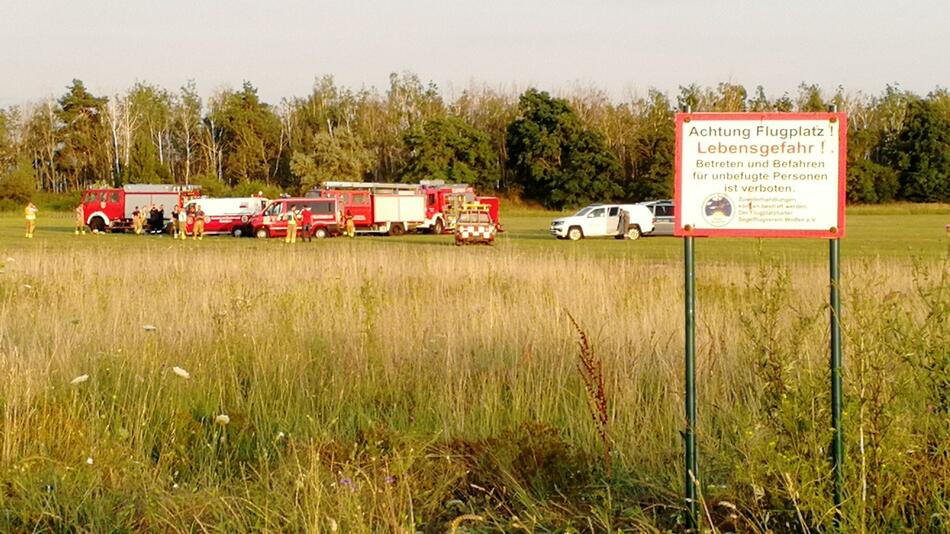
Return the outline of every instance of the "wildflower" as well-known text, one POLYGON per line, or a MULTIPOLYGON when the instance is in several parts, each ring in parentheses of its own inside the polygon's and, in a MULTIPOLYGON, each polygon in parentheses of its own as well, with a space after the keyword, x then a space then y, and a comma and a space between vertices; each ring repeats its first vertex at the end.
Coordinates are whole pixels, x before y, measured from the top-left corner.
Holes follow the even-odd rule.
POLYGON ((145 331, 153 331, 157 330, 157 327, 153 325, 149 324, 146 324, 142 326, 145 331))
POLYGON ((283 439, 285 436, 284 432, 280 431, 277 434, 276 439, 279 440, 283 439))
POLYGON ((355 485, 352 479, 348 478, 349 477, 345 477, 340 480, 340 486, 348 489, 351 491, 355 491, 356 489, 355 485))
POLYGON ((214 420, 215 424, 218 424, 224 426, 228 425, 230 421, 230 417, 228 415, 224 414, 219 414, 221 415, 216 416, 214 420))
POLYGON ((331 517, 327 516, 327 520, 330 532, 336 532, 338 529, 338 525, 336 521, 331 517))
POLYGON ((86 460, 86 463, 89 465, 93 465, 94 461, 92 457, 88 457, 86 460))
POLYGON ((88 380, 90 375, 86 374, 81 374, 83 375, 78 376, 71 381, 70 384, 77 385, 75 384, 80 384, 88 380))
POLYGON ((396 483, 396 479, 393 475, 388 475, 384 478, 384 482, 387 484, 392 485, 396 483))
POLYGON ((172 369, 175 374, 183 378, 188 379, 190 378, 190 373, 184 369, 176 366, 175 365, 172 369))

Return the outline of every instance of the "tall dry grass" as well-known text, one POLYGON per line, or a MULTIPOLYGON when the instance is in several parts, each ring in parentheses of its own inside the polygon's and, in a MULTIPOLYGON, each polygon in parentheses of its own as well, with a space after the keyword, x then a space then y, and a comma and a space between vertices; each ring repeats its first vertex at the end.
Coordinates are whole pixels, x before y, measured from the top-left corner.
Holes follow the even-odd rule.
MULTIPOLYGON (((267 246, 264 254, 187 245, 116 250, 100 255, 76 249, 27 251, 7 262, 0 280, 0 399, 2 403, 0 523, 7 530, 98 530, 111 524, 137 530, 415 532, 577 529, 592 531, 679 528, 682 409, 682 274, 678 264, 493 250, 368 243, 331 242, 294 249, 267 246), (609 465, 601 461, 604 434, 590 420, 571 319, 575 318, 602 362, 610 428, 609 465)), ((783 267, 764 259, 758 266, 700 265, 698 320, 699 443, 707 522, 754 531, 821 529, 831 517, 827 454, 827 281, 824 266, 807 264, 783 267)), ((942 528, 949 510, 936 504, 947 495, 947 432, 939 427, 941 382, 927 383, 928 370, 947 362, 946 265, 887 260, 846 266, 848 497, 846 517, 851 527, 942 528), (934 475, 929 482, 910 479, 921 469, 934 475)))

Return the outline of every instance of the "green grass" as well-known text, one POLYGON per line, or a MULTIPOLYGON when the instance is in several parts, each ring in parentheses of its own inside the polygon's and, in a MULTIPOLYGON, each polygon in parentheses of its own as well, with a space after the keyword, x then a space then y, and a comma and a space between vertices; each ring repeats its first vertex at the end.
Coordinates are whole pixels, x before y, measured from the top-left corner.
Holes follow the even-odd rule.
MULTIPOLYGON (((496 246, 455 247, 448 236, 338 239, 289 246, 279 241, 218 237, 182 242, 155 236, 72 234, 69 214, 42 214, 35 239, 24 239, 19 216, 0 217, 0 531, 332 532, 614 532, 682 531, 682 243, 677 239, 558 241, 545 233, 553 213, 523 211, 504 218, 507 231, 496 246), (609 461, 578 365, 580 353, 603 370, 609 461)), ((824 531, 830 528, 831 502, 828 473, 827 246, 822 240, 705 240, 697 242, 699 441, 704 524, 750 532, 824 531)), ((950 255, 945 206, 851 209, 844 249, 846 530, 940 532, 950 526, 950 400, 950 255)))
MULTIPOLYGON (((842 239, 841 252, 844 259, 887 258, 908 258, 937 259, 946 255, 949 242, 945 226, 950 223, 950 206, 899 204, 890 206, 863 206, 849 209, 847 216, 847 236, 842 239)), ((635 257, 666 262, 682 259, 682 242, 676 237, 649 237, 633 242, 608 239, 589 239, 573 242, 554 239, 548 232, 549 221, 564 214, 538 210, 518 209, 511 215, 503 214, 502 220, 506 231, 499 235, 497 247, 540 254, 573 257, 589 256, 611 258, 635 257)), ((698 262, 726 263, 754 261, 762 255, 779 258, 791 262, 824 262, 829 251, 825 240, 809 239, 718 239, 699 239, 696 246, 698 262)), ((42 215, 34 243, 27 243, 17 231, 23 224, 18 216, 0 214, 0 246, 15 250, 21 246, 89 246, 89 240, 73 240, 71 214, 55 213, 42 215)), ((452 245, 449 236, 408 235, 396 238, 368 238, 358 240, 367 246, 389 246, 407 244, 424 247, 452 245)), ((134 243, 138 246, 170 245, 168 237, 121 235, 96 236, 98 247, 124 247, 134 243)), ((269 242, 214 236, 202 242, 202 247, 239 247, 251 251, 262 251, 277 245, 277 239, 269 242)), ((337 240, 328 240, 331 247, 337 240)))

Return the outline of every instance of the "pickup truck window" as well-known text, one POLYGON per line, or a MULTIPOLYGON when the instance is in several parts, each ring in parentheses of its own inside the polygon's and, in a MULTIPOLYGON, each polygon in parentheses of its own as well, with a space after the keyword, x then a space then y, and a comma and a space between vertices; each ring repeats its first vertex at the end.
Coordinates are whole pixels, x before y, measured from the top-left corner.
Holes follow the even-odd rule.
POLYGON ((593 210, 588 214, 588 218, 593 218, 604 217, 605 213, 605 208, 597 208, 593 210))

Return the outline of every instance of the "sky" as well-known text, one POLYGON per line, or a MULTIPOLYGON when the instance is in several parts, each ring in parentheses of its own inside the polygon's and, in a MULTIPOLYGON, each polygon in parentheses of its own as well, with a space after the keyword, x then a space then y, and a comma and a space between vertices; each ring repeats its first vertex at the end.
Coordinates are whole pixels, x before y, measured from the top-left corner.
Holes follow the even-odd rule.
POLYGON ((687 0, 475 0, 309 1, 259 0, 0 0, 0 108, 61 96, 73 78, 81 79, 96 96, 120 94, 137 82, 149 82, 174 91, 192 79, 203 96, 250 81, 266 103, 309 93, 316 78, 330 73, 340 85, 355 89, 375 87, 384 93, 391 72, 412 72, 450 97, 475 84, 516 92, 532 86, 558 94, 580 87, 602 89, 616 101, 655 88, 675 97, 679 86, 695 83, 711 86, 724 82, 743 84, 750 92, 760 84, 771 97, 795 93, 800 82, 815 83, 831 94, 840 85, 847 91, 880 94, 889 83, 922 95, 950 84, 950 1, 818 0, 749 1, 687 0))

